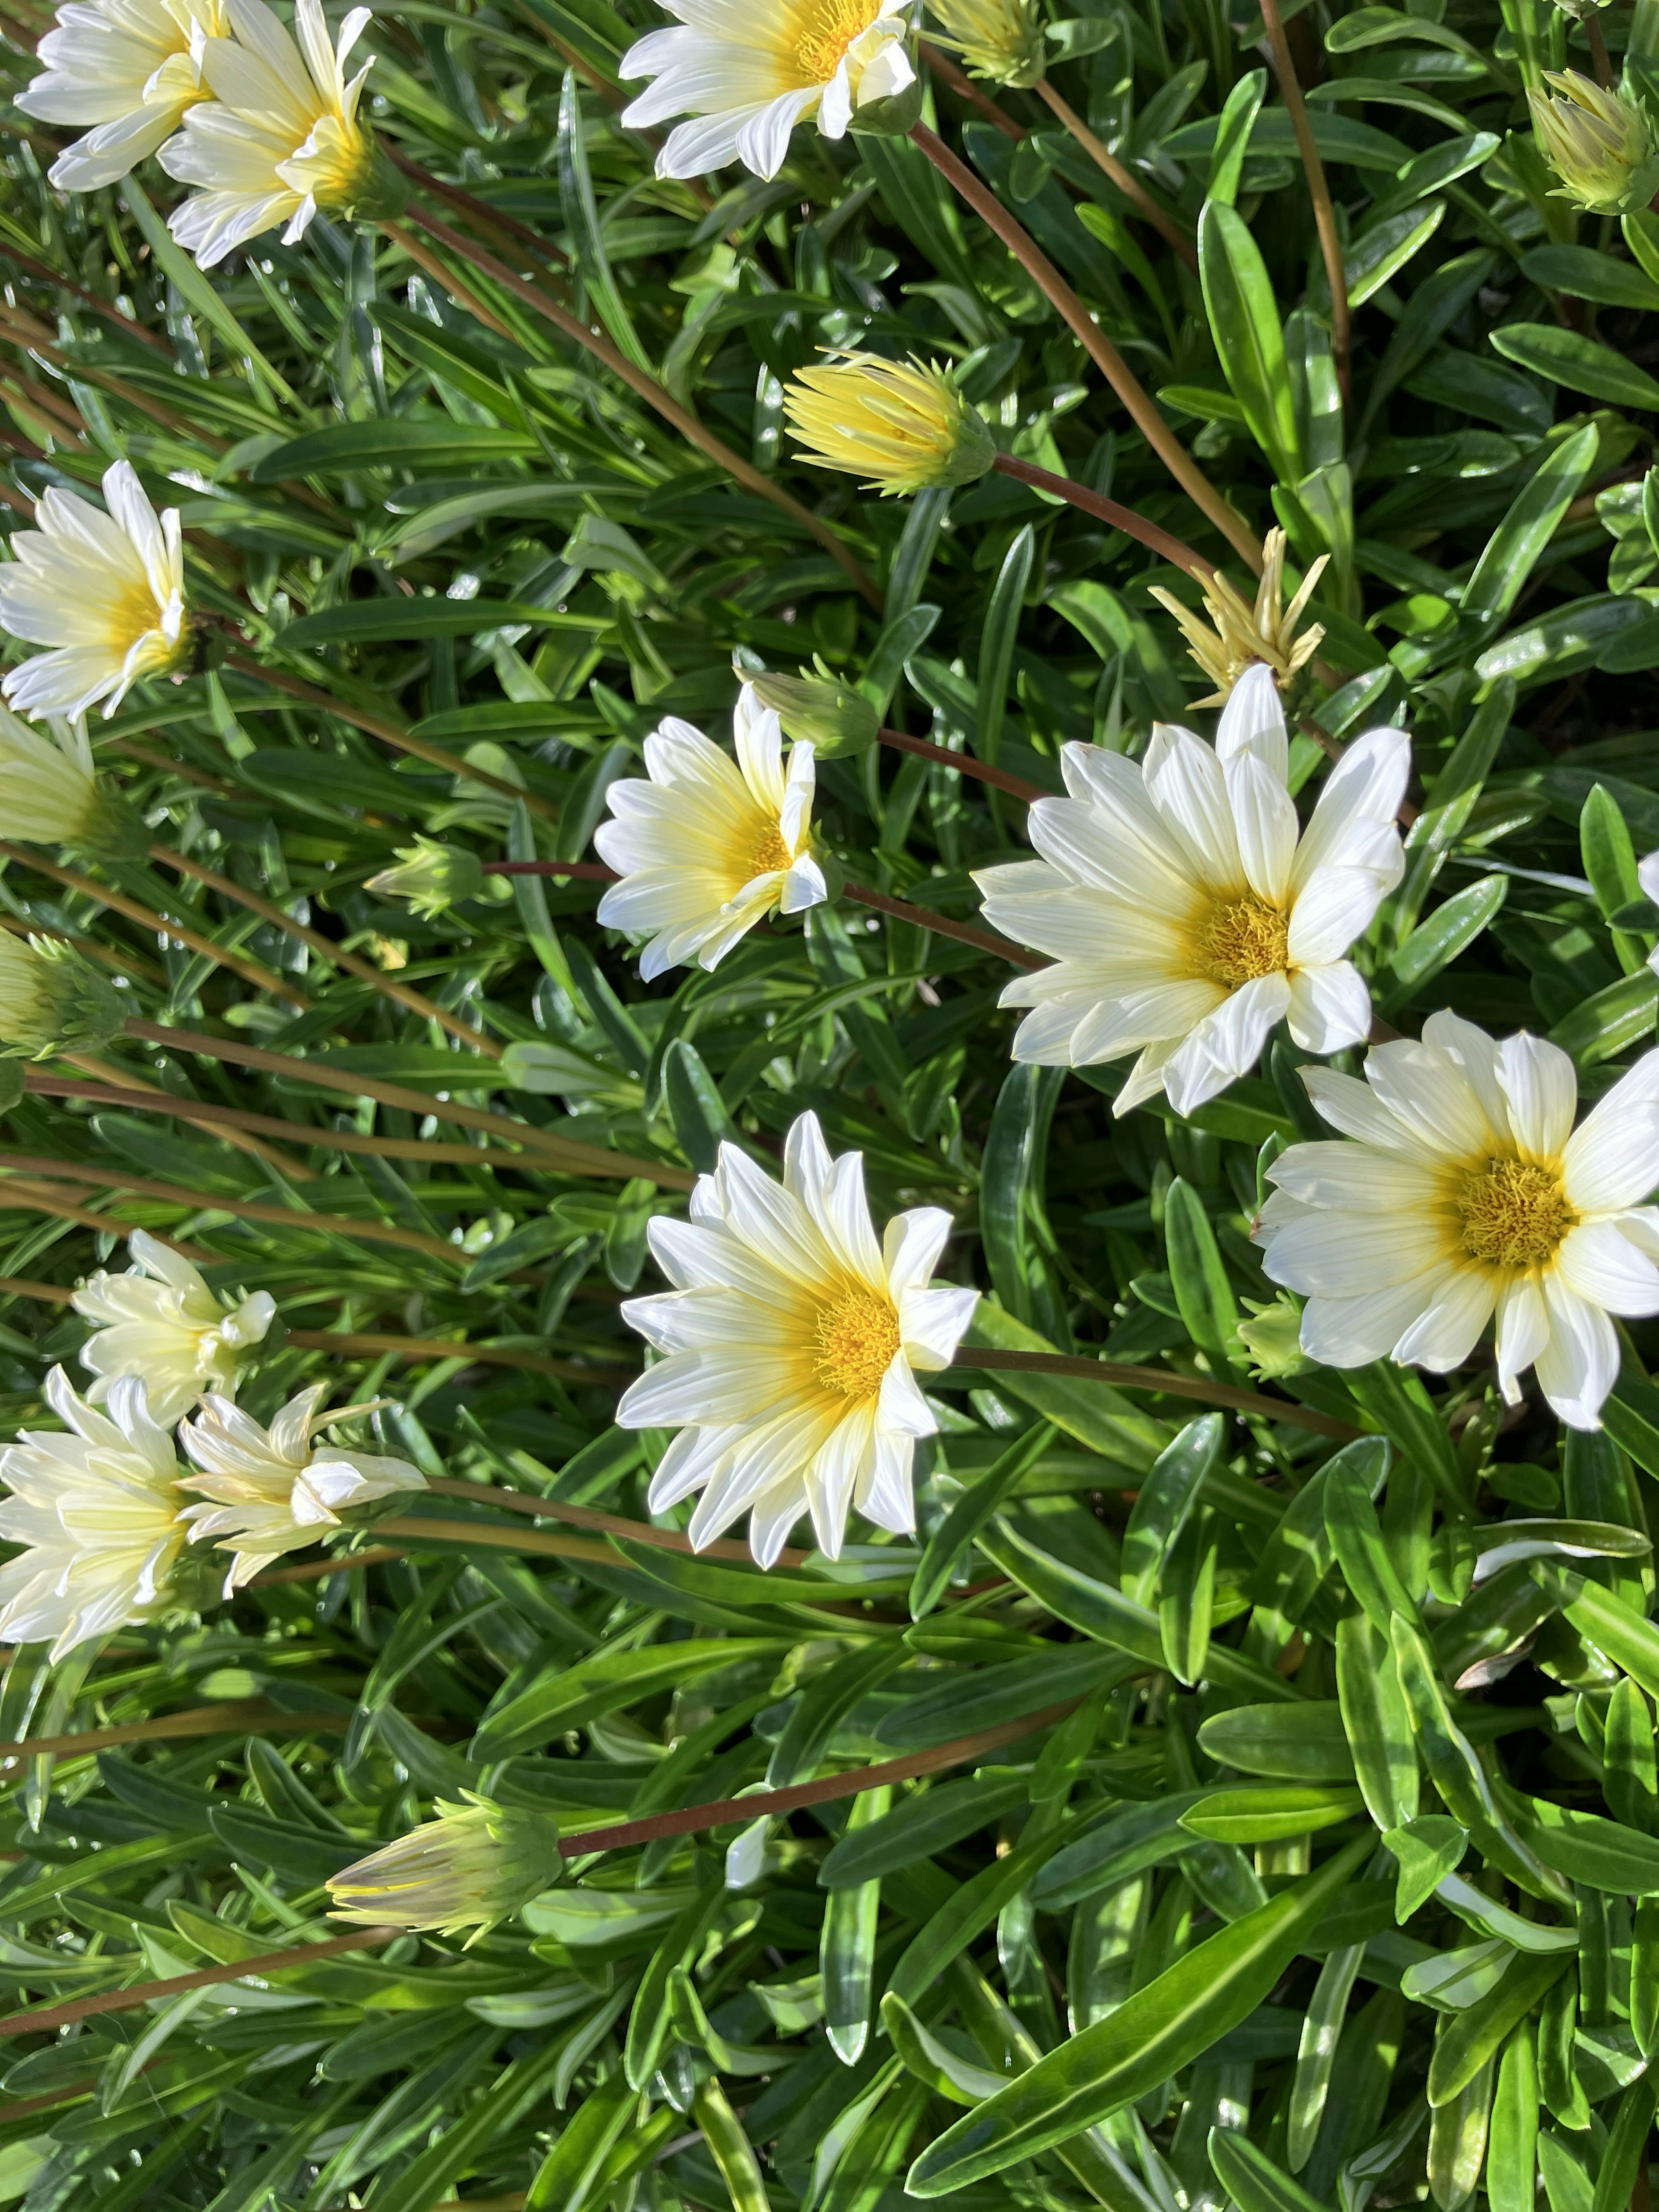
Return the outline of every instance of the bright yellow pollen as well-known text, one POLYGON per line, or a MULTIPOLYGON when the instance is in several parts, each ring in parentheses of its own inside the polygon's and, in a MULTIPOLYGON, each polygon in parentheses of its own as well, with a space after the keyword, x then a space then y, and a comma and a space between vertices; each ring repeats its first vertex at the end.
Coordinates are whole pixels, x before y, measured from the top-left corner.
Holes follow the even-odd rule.
POLYGON ((767 823, 761 827, 750 842, 744 865, 746 868, 744 882, 762 874, 787 870, 791 865, 792 857, 776 823, 767 823))
POLYGON ((1201 973, 1231 989, 1263 976, 1285 971, 1288 964, 1288 916, 1248 891, 1237 899, 1217 899, 1196 933, 1196 948, 1201 973))
POLYGON ((1553 1170, 1514 1158, 1492 1159, 1484 1170, 1468 1173, 1455 1201, 1462 1218, 1463 1247, 1473 1257, 1493 1266, 1521 1270, 1548 1264, 1577 1218, 1553 1170))
POLYGON ((116 648, 125 653, 160 626, 161 612, 153 591, 147 581, 136 581, 125 586, 107 608, 107 634, 116 648))
POLYGON ((814 1370, 817 1382, 826 1391, 850 1401, 867 1401, 876 1397, 900 1343, 898 1316, 890 1297, 860 1285, 853 1285, 821 1309, 816 1317, 814 1370))
POLYGON ((884 0, 805 0, 796 12, 793 43, 793 61, 801 85, 828 83, 834 76, 852 43, 880 15, 884 0))

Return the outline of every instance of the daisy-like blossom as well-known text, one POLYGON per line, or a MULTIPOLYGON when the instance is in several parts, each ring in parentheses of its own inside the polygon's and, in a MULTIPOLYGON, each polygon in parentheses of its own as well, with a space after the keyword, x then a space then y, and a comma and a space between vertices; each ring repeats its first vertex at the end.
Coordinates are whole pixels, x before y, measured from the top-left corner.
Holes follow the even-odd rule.
POLYGON ((45 70, 16 98, 15 105, 25 113, 52 124, 92 127, 58 156, 49 173, 52 185, 64 191, 89 191, 118 181, 172 137, 189 107, 207 98, 193 57, 203 38, 223 36, 226 24, 220 0, 72 0, 58 9, 55 23, 36 49, 45 70))
POLYGON ((438 1929, 447 1935, 474 1929, 474 1939, 559 1881, 562 1869, 556 1822, 532 1812, 499 1805, 475 1792, 462 1792, 464 1802, 437 1802, 438 1816, 327 1879, 335 1918, 356 1924, 438 1929))
POLYGON ((1187 1115, 1252 1068, 1280 1019, 1303 1049, 1326 1054, 1364 1039, 1372 1021, 1369 988, 1346 955, 1402 875, 1404 854, 1394 821, 1409 771, 1409 740, 1395 728, 1376 728, 1354 740, 1328 778, 1304 830, 1287 786, 1288 737, 1271 669, 1261 664, 1245 672, 1221 717, 1214 749, 1182 726, 1158 725, 1139 764, 1104 749, 1069 743, 1061 755, 1068 799, 1042 798, 1030 809, 1029 833, 1041 859, 976 871, 988 921, 1014 939, 1054 957, 1055 964, 1007 985, 1000 1003, 1031 1008, 1013 1041, 1017 1060, 1078 1067, 1139 1053, 1115 1103, 1120 1115, 1162 1088, 1176 1111, 1187 1115))
POLYGON ((836 140, 844 136, 856 112, 872 101, 900 95, 916 81, 908 52, 909 0, 663 0, 678 25, 650 33, 628 50, 618 73, 624 78, 652 77, 653 83, 623 114, 625 126, 644 129, 684 113, 696 118, 671 131, 657 159, 659 176, 698 177, 736 160, 754 173, 770 179, 783 164, 794 125, 814 113, 822 136, 836 140))
POLYGON ((0 692, 24 714, 79 717, 100 701, 110 715, 141 677, 181 671, 191 653, 183 590, 182 544, 178 511, 167 508, 158 517, 130 463, 119 461, 106 472, 101 483, 107 514, 58 487, 48 488, 36 505, 36 529, 14 534, 11 562, 0 566, 0 629, 21 641, 52 648, 23 661, 0 679, 0 692))
POLYGON ((651 1251, 673 1289, 624 1304, 623 1317, 665 1357, 624 1393, 617 1416, 622 1426, 678 1429, 650 1486, 649 1509, 659 1513, 701 1490, 689 1531, 701 1547, 748 1513, 750 1549, 763 1565, 773 1565, 799 1516, 808 1512, 820 1551, 838 1557, 851 1508, 893 1534, 915 1528, 911 1469, 915 1440, 938 1428, 915 1376, 947 1368, 973 1316, 976 1291, 929 1284, 951 1224, 944 1211, 922 1207, 895 1217, 878 1243, 871 1221, 859 1152, 831 1159, 816 1116, 808 1112, 788 1132, 781 1187, 733 1145, 722 1146, 715 1173, 698 1178, 686 1222, 659 1216, 650 1223, 651 1251))
POLYGON ((1213 627, 1208 628, 1168 591, 1154 586, 1151 594, 1174 616, 1188 640, 1189 656, 1217 687, 1215 693, 1193 703, 1199 708, 1224 705, 1248 669, 1259 663, 1269 666, 1281 688, 1286 688, 1315 653, 1325 633, 1320 625, 1298 631, 1304 611, 1329 556, 1322 556, 1312 563, 1287 608, 1283 602, 1283 572, 1287 538, 1282 528, 1268 531, 1263 544, 1264 565, 1253 607, 1218 572, 1193 571, 1201 586, 1203 604, 1213 627))
POLYGON ((962 484, 982 478, 995 459, 995 445, 988 427, 937 363, 897 362, 869 353, 850 352, 818 367, 801 369, 785 389, 785 413, 803 459, 817 465, 856 475, 884 496, 914 493, 930 487, 962 484))
POLYGON ((209 1540, 234 1554, 224 1589, 228 1596, 277 1555, 314 1543, 341 1522, 344 1511, 401 1491, 425 1489, 425 1480, 415 1467, 398 1458, 370 1455, 330 1443, 313 1446, 311 1435, 327 1385, 313 1385, 289 1401, 275 1416, 267 1430, 222 1395, 206 1399, 194 1419, 180 1425, 179 1440, 199 1473, 182 1478, 185 1487, 204 1501, 185 1508, 191 1542, 209 1540))
POLYGON ((1363 1080, 1310 1066, 1301 1074, 1321 1116, 1352 1141, 1296 1144, 1267 1170, 1275 1187, 1255 1229, 1268 1278, 1306 1297, 1300 1339, 1308 1356, 1334 1368, 1354 1367, 1385 1357, 1445 1373, 1463 1363, 1495 1315, 1498 1377, 1506 1401, 1520 1401, 1520 1376, 1529 1365, 1555 1413, 1571 1427, 1593 1430, 1620 1368, 1619 1342, 1610 1318, 1659 1313, 1659 1209, 1642 1204, 1659 1182, 1659 1051, 1650 1051, 1574 1129, 1577 1091, 1574 1063, 1556 1046, 1523 1032, 1498 1042, 1469 1022, 1442 1011, 1425 1022, 1422 1040, 1390 1042, 1369 1052, 1363 1080))
POLYGON ((593 834, 594 849, 623 879, 606 891, 597 910, 600 924, 649 938, 641 954, 641 974, 647 981, 693 958, 708 970, 752 927, 776 910, 789 915, 825 901, 829 888, 811 847, 811 815, 815 787, 815 755, 811 744, 794 743, 785 763, 780 719, 744 685, 734 714, 735 761, 690 724, 670 716, 645 741, 646 778, 618 781, 606 793, 612 818, 593 834))
POLYGON ((375 142, 356 120, 360 98, 373 58, 348 82, 343 64, 373 15, 369 8, 354 8, 342 22, 337 48, 331 43, 320 0, 296 0, 293 38, 262 0, 224 0, 234 39, 208 40, 201 49, 201 70, 214 100, 188 111, 181 133, 161 154, 162 167, 179 181, 201 188, 169 220, 173 237, 206 269, 253 237, 283 224, 284 244, 299 240, 318 210, 349 210, 368 193, 376 169, 375 142))
POLYGON ((127 1243, 133 1267, 117 1275, 101 1270, 75 1292, 74 1309, 100 1326, 81 1349, 80 1362, 97 1376, 88 1395, 99 1403, 122 1376, 138 1376, 146 1381, 153 1417, 164 1424, 175 1422, 207 1392, 234 1395, 239 1358, 264 1338, 276 1311, 274 1299, 263 1291, 239 1298, 220 1298, 190 1261, 141 1230, 133 1231, 127 1243))
POLYGON ((0 1637, 18 1644, 52 1641, 54 1662, 80 1644, 154 1615, 167 1601, 169 1579, 186 1536, 173 1439, 147 1411, 143 1383, 132 1376, 116 1383, 102 1411, 80 1399, 60 1366, 48 1376, 44 1396, 68 1433, 26 1431, 0 1455, 0 1477, 11 1493, 0 1504, 0 1538, 27 1548, 0 1568, 0 1637))

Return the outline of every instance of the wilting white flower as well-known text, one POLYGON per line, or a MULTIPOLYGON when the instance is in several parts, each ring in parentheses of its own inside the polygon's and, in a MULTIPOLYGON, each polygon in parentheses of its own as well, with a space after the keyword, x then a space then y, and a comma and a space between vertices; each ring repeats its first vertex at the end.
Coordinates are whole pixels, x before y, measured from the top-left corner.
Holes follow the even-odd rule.
POLYGON ((112 713, 139 678, 181 671, 191 653, 183 592, 182 546, 178 511, 169 508, 158 517, 131 465, 120 460, 106 471, 101 482, 107 514, 72 493, 49 487, 36 505, 37 530, 13 535, 11 563, 0 566, 0 629, 18 640, 52 647, 7 672, 0 690, 25 714, 77 717, 102 700, 106 715, 112 713))
POLYGON ((922 1207, 894 1218, 878 1244, 870 1218, 859 1152, 832 1161, 815 1115, 807 1113, 788 1132, 781 1188, 734 1146, 722 1146, 715 1174, 697 1179, 688 1222, 658 1216, 650 1224, 650 1249, 673 1290, 624 1304, 623 1317, 666 1357, 627 1389, 617 1411, 621 1426, 678 1428, 650 1486, 649 1510, 658 1513, 702 1489, 689 1533, 702 1547, 748 1512, 750 1550, 763 1566, 774 1563, 797 1518, 809 1511, 820 1550, 838 1555, 851 1506, 888 1531, 907 1533, 915 1527, 910 1474, 915 1439, 938 1428, 915 1377, 947 1367, 973 1315, 976 1291, 928 1285, 951 1224, 944 1211, 922 1207))
POLYGON ((483 1934, 558 1881, 562 1870, 556 1822, 547 1815, 500 1805, 474 1792, 463 1792, 464 1802, 437 1802, 437 1817, 327 1879, 335 1918, 359 1924, 437 1929, 448 1935, 471 1928, 483 1934))
POLYGON ((1471 1024, 1443 1011, 1429 1018, 1420 1042, 1390 1042, 1370 1051, 1363 1081, 1319 1067, 1301 1073, 1323 1119, 1358 1142, 1297 1144, 1267 1170, 1276 1186, 1255 1230, 1269 1278, 1307 1297, 1300 1338, 1309 1356, 1332 1367, 1354 1367, 1387 1356, 1444 1373, 1465 1360, 1495 1312, 1498 1375, 1506 1401, 1519 1401, 1519 1376, 1530 1364, 1550 1405, 1570 1426, 1592 1430, 1619 1370, 1619 1343, 1609 1316, 1659 1313, 1659 1209, 1641 1204, 1659 1182, 1659 1051, 1650 1051, 1574 1129, 1577 1081, 1571 1060, 1555 1046, 1523 1032, 1498 1042, 1471 1024))
POLYGON ((328 1386, 319 1383, 302 1391, 279 1410, 267 1430, 224 1396, 211 1396, 179 1431, 184 1449, 200 1473, 182 1479, 204 1502, 186 1508, 191 1541, 208 1540, 234 1554, 226 1583, 227 1595, 282 1553, 308 1546, 340 1524, 343 1511, 403 1490, 423 1490, 427 1484, 416 1468, 401 1459, 373 1455, 331 1444, 313 1448, 310 1433, 328 1386))
POLYGON ((154 1418, 165 1425, 176 1421, 206 1392, 234 1393, 239 1357, 264 1338, 276 1313, 275 1301, 264 1291, 235 1300, 216 1296, 197 1268, 180 1255, 139 1229, 127 1240, 133 1267, 119 1275, 100 1271, 76 1291, 74 1309, 100 1326, 79 1352, 82 1363, 97 1376, 88 1395, 100 1402, 118 1377, 138 1375, 147 1382, 154 1418))
POLYGON ((641 974, 648 981, 694 957, 708 970, 750 929, 773 912, 798 913, 825 900, 829 888, 811 848, 811 815, 815 787, 815 755, 811 744, 793 744, 786 768, 778 714, 760 706, 750 686, 744 686, 734 717, 735 762, 691 725, 670 716, 645 741, 647 778, 622 780, 610 786, 606 798, 614 818, 595 830, 593 848, 623 879, 606 891, 597 911, 600 924, 651 938, 641 955, 641 974))
POLYGON ((88 191, 119 180, 173 135, 188 107, 206 98, 191 54, 201 36, 221 37, 227 27, 219 0, 72 0, 58 9, 54 27, 40 43, 36 55, 46 69, 15 99, 23 112, 49 123, 92 127, 58 157, 49 174, 52 185, 64 191, 88 191))
POLYGON ((373 136, 356 122, 361 93, 373 59, 347 82, 343 63, 372 17, 368 8, 354 8, 342 22, 337 48, 331 45, 320 0, 296 0, 294 23, 298 45, 263 0, 224 0, 234 40, 210 39, 201 48, 201 70, 214 100, 190 109, 179 136, 161 154, 161 166, 175 179, 201 189, 169 219, 173 236, 206 269, 250 239, 282 224, 284 244, 297 241, 319 209, 351 210, 378 184, 377 152, 373 136))
POLYGON ((0 1479, 12 1493, 0 1504, 0 1538, 27 1547, 0 1568, 0 1636, 18 1644, 52 1641, 54 1662, 81 1644, 151 1616, 167 1602, 168 1580, 186 1536, 173 1441, 146 1410, 144 1386, 136 1377, 124 1377, 111 1392, 105 1411, 82 1401, 59 1366, 47 1378, 44 1396, 69 1433, 26 1431, 0 1455, 0 1479))
POLYGON ((663 0, 679 26, 652 32, 629 49, 618 72, 624 79, 647 76, 656 80, 623 114, 625 126, 644 129, 681 113, 695 117, 671 131, 656 161, 659 176, 697 177, 736 160, 761 178, 773 178, 783 164, 793 125, 815 112, 821 134, 841 139, 856 112, 873 100, 897 96, 916 82, 906 45, 911 22, 903 0, 663 0))
POLYGON ((1409 741, 1395 728, 1375 729, 1355 740, 1328 778, 1304 831, 1287 786, 1288 738, 1272 670, 1260 664, 1243 675, 1222 714, 1213 750, 1184 727, 1156 725, 1143 762, 1073 742, 1061 759, 1070 798, 1038 799, 1030 810, 1029 833, 1042 859, 975 871, 988 921, 1015 939, 1054 957, 1056 964, 1006 986, 1001 1004, 1033 1008, 1015 1035, 1016 1060, 1075 1067, 1140 1053, 1115 1104, 1120 1115, 1162 1088, 1177 1113, 1189 1113, 1255 1065, 1273 1027, 1283 1018, 1304 1050, 1327 1054, 1364 1039, 1372 1020, 1368 986, 1346 955, 1403 872, 1403 852, 1394 819, 1409 771, 1409 741))

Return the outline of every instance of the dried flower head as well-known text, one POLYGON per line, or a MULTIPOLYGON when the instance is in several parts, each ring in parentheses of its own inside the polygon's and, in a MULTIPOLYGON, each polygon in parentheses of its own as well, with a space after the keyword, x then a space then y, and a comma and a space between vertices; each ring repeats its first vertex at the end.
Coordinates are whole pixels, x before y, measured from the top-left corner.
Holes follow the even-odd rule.
POLYGON ((1211 629, 1168 592, 1154 586, 1151 595, 1173 614, 1188 641, 1190 656, 1218 687, 1212 695, 1192 703, 1197 707, 1224 706, 1237 683, 1253 662, 1269 665, 1280 689, 1287 690, 1293 678, 1315 653, 1324 632, 1316 623, 1297 635, 1297 625, 1328 557, 1322 556, 1311 564, 1288 608, 1283 605, 1283 571, 1286 540, 1282 529, 1270 530, 1264 542, 1264 567, 1253 609, 1218 572, 1208 575, 1194 570, 1203 587, 1203 605, 1214 627, 1211 629))

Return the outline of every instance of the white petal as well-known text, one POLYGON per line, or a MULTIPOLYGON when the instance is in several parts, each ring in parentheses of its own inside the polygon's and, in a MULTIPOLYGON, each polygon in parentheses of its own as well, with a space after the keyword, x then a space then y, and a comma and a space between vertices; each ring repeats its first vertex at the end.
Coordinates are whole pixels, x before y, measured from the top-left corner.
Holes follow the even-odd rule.
POLYGON ((1545 1276, 1542 1287, 1550 1320, 1550 1337, 1534 1363, 1539 1383, 1553 1410, 1571 1427, 1591 1430, 1600 1425, 1601 1409, 1616 1378, 1619 1367, 1618 1341, 1613 1325, 1605 1314, 1569 1289, 1558 1275, 1545 1276))
POLYGON ((1495 1310, 1496 1280, 1489 1271, 1471 1267, 1452 1265, 1437 1280, 1430 1302, 1402 1334, 1393 1348, 1393 1357, 1401 1363, 1416 1364, 1437 1373, 1448 1373, 1466 1360, 1495 1310))
POLYGON ((1570 1056, 1549 1042, 1522 1031, 1504 1040, 1499 1048, 1500 1079, 1508 1104, 1510 1129, 1522 1157, 1553 1164, 1565 1146, 1571 1133, 1577 1101, 1577 1073, 1570 1056))
POLYGON ((1291 996, 1288 1019, 1291 1039, 1303 1049, 1327 1054, 1363 1041, 1370 1033, 1372 1014, 1370 990, 1357 969, 1347 961, 1335 961, 1326 965, 1296 968, 1290 976, 1291 996))
POLYGON ((1296 810, 1285 785, 1253 751, 1238 753, 1224 770, 1236 823, 1241 861, 1249 885, 1262 899, 1281 908, 1288 900, 1299 830, 1296 810))
POLYGON ((1215 742, 1215 754, 1224 763, 1246 750, 1255 755, 1282 785, 1288 781, 1288 738, 1283 706, 1272 669, 1264 662, 1253 662, 1234 686, 1218 720, 1215 742))
POLYGON ((1277 974, 1258 978, 1242 987, 1200 1024, 1164 1068, 1164 1089, 1177 1114, 1188 1114, 1256 1065, 1273 1025, 1285 1015, 1291 1001, 1288 979, 1277 974))
POLYGON ((1637 1248, 1614 1221, 1604 1219, 1582 1223, 1569 1232, 1556 1255, 1555 1269, 1562 1282, 1579 1297, 1612 1314, 1634 1318, 1659 1313, 1659 1267, 1637 1248))
POLYGON ((1529 1276, 1516 1276, 1503 1285, 1498 1295, 1496 1353, 1500 1390, 1507 1404, 1519 1404, 1522 1395, 1517 1378, 1534 1363, 1548 1340, 1550 1330, 1549 1314, 1538 1279, 1529 1276))
POLYGON ((1642 1203, 1659 1183, 1659 1050, 1650 1050, 1601 1100, 1565 1146, 1563 1182, 1571 1202, 1582 1212, 1614 1212, 1642 1203))

